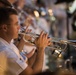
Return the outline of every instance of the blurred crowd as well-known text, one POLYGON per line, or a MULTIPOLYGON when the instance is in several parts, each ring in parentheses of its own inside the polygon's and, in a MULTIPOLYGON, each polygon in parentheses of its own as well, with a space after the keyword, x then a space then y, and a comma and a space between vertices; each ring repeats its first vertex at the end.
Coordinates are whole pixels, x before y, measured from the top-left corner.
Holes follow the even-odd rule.
POLYGON ((20 2, 18 1, 14 2, 13 6, 18 10, 19 14, 20 18, 19 16, 20 20, 21 28, 22 29, 24 28, 22 27, 29 26, 30 30, 31 28, 33 33, 34 32, 36 34, 40 34, 40 33, 43 29, 47 34, 48 32, 49 36, 61 38, 67 39, 67 21, 66 23, 67 16, 65 8, 66 10, 66 4, 64 3, 65 4, 56 5, 54 4, 55 0, 54 1, 50 0, 48 1, 44 0, 46 1, 40 0, 42 1, 38 0, 23 0, 20 2), (30 19, 32 20, 29 24, 25 24, 23 23, 27 23, 29 22, 25 22, 30 20, 30 19))

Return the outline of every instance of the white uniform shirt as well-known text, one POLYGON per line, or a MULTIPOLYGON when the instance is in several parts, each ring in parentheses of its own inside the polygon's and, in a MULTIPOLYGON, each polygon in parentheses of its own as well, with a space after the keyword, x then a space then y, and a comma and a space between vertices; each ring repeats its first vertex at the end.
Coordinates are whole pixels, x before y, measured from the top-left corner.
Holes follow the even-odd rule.
MULTIPOLYGON (((5 39, 0 38, 0 53, 3 52, 5 52, 7 60, 7 71, 6 69, 7 73, 4 75, 18 75, 28 66, 25 62, 21 55, 20 56, 19 51, 16 46, 12 43, 9 44, 9 43, 4 40, 5 39)), ((6 66, 0 65, 2 69, 6 66)), ((0 58, 1 60, 1 56, 0 58)), ((4 60, 3 59, 3 61, 4 61, 4 60)))

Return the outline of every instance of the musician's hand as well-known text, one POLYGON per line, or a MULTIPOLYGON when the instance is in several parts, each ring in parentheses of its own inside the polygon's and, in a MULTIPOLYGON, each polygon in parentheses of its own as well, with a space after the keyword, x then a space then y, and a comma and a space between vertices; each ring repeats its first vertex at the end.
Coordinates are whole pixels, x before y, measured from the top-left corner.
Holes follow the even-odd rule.
POLYGON ((32 30, 27 28, 30 26, 26 26, 26 28, 24 32, 26 33, 30 33, 32 30))
POLYGON ((32 16, 30 14, 26 19, 24 23, 25 26, 30 26, 31 25, 33 21, 32 20, 32 16))
POLYGON ((48 38, 48 35, 43 32, 41 32, 40 37, 35 40, 35 43, 38 49, 39 48, 42 49, 40 48, 44 49, 49 45, 51 44, 50 40, 52 39, 48 38))

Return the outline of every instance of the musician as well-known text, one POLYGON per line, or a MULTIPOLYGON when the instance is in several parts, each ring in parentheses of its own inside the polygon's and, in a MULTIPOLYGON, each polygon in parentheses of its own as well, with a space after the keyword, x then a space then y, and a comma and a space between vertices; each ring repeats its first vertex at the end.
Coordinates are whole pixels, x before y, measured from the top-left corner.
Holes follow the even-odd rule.
MULTIPOLYGON (((0 8, 0 52, 4 51, 6 53, 6 57, 8 61, 7 62, 7 71, 5 75, 29 75, 42 71, 43 59, 44 54, 44 50, 46 47, 47 46, 50 44, 50 39, 46 37, 48 36, 48 35, 42 32, 40 35, 41 36, 37 39, 36 39, 35 43, 37 48, 37 52, 36 59, 32 67, 29 66, 29 64, 27 64, 19 53, 19 51, 15 45, 11 42, 11 40, 17 38, 18 36, 18 32, 20 27, 18 23, 18 15, 15 9, 7 8, 0 8)), ((1 67, 5 67, 6 66, 0 65, 1 67)), ((3 71, 5 72, 4 69, 3 71)))

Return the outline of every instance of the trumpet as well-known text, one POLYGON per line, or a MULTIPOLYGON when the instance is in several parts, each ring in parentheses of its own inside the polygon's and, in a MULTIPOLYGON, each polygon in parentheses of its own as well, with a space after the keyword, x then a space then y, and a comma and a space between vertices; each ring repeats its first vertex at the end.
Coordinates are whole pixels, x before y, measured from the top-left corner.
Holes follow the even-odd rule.
MULTIPOLYGON (((31 41, 29 42, 34 43, 35 39, 39 37, 40 35, 39 34, 31 33, 27 33, 19 32, 19 34, 23 34, 24 35, 23 39, 25 40, 23 41, 31 41), (31 36, 32 38, 32 40, 26 40, 25 35, 27 36, 31 36)), ((62 38, 50 37, 49 36, 47 37, 52 39, 51 42, 56 42, 54 43, 58 42, 56 43, 63 43, 61 44, 67 43, 68 44, 75 45, 76 41, 76 40, 66 40, 62 38)))
MULTIPOLYGON (((74 46, 76 49, 76 43, 75 45, 76 41, 76 40, 65 40, 61 38, 51 37, 47 37, 53 39, 49 41, 53 43, 53 45, 46 46, 52 50, 52 54, 57 57, 63 52, 65 52, 67 48, 67 45, 70 44, 74 46)), ((34 43, 36 39, 40 36, 39 34, 31 33, 18 33, 24 35, 23 39, 25 42, 29 42, 34 45, 36 44, 34 43), (27 40, 25 36, 31 36, 32 39, 31 40, 27 40)))

